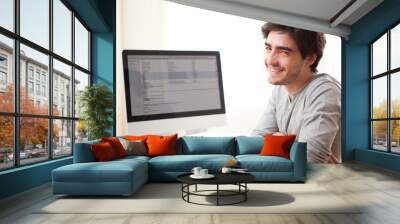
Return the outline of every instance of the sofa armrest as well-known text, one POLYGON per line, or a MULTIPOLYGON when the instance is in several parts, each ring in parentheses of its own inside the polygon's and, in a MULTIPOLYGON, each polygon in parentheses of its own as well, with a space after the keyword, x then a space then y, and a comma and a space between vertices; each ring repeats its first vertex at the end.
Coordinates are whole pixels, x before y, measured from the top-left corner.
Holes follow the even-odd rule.
POLYGON ((91 146, 92 144, 96 144, 100 142, 99 140, 94 140, 96 141, 92 141, 80 143, 76 143, 74 144, 73 163, 78 163, 95 162, 96 160, 91 150, 91 146))
POLYGON ((293 163, 294 168, 293 173, 293 177, 295 181, 304 181, 306 180, 307 166, 307 149, 306 145, 308 145, 304 142, 296 142, 298 141, 294 142, 291 148, 290 155, 290 159, 293 163))

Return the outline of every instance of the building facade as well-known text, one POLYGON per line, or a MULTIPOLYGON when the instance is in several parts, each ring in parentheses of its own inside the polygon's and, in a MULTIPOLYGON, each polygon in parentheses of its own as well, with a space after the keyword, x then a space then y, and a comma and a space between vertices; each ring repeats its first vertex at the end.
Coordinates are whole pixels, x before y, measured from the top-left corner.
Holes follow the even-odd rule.
MULTIPOLYGON (((49 79, 50 79, 48 66, 30 57, 26 56, 25 52, 21 51, 20 56, 20 93, 25 92, 27 97, 34 109, 39 109, 47 115, 49 106, 49 97, 53 96, 53 115, 61 117, 72 117, 72 77, 71 75, 56 69, 53 69, 53 85, 52 94, 49 94, 49 79)), ((11 91, 6 87, 10 86, 14 87, 13 60, 14 60, 12 47, 0 41, 0 95, 4 94, 8 91, 11 91)), ((71 143, 72 133, 72 122, 63 119, 57 121, 61 122, 59 130, 58 139, 53 144, 59 145, 60 144, 71 143)), ((29 111, 24 111, 21 105, 21 113, 29 113, 29 111)), ((75 104, 79 105, 79 97, 76 97, 76 101, 75 104)), ((75 85, 79 84, 79 81, 75 81, 75 85)), ((79 116, 79 111, 76 111, 76 115, 79 116)), ((0 105, 2 107, 5 105, 0 105)))

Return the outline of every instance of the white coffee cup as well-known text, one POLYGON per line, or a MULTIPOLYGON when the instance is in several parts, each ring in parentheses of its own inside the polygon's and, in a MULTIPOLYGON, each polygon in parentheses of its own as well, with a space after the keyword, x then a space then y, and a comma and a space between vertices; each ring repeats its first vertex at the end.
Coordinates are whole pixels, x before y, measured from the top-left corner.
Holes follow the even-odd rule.
POLYGON ((208 169, 201 169, 200 172, 200 176, 207 176, 208 174, 208 169))
POLYGON ((197 175, 198 176, 202 174, 200 173, 202 169, 202 167, 194 167, 195 168, 192 168, 191 172, 195 175, 197 175))
POLYGON ((224 173, 229 173, 233 170, 231 168, 227 167, 222 167, 222 168, 221 172, 224 173))

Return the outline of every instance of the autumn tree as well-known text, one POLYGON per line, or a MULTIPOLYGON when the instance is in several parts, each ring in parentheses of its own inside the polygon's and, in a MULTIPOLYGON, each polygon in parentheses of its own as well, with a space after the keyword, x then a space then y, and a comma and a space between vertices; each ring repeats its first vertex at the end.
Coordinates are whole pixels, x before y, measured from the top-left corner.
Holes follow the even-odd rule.
MULTIPOLYGON (((396 141, 398 142, 400 138, 400 121, 398 120, 393 120, 392 123, 392 141, 396 141)), ((400 101, 399 99, 395 99, 393 100, 392 101, 392 117, 396 118, 400 118, 400 101)))
MULTIPOLYGON (((48 135, 48 118, 43 118, 21 117, 20 120, 20 134, 19 138, 20 142, 20 149, 24 149, 26 145, 33 145, 42 144, 43 146, 47 143, 48 135)), ((13 144, 13 116, 0 116, 0 146, 4 148, 12 148, 13 144)), ((24 87, 20 87, 20 107, 21 113, 26 114, 42 114, 46 116, 48 108, 47 106, 39 105, 35 105, 29 98, 29 96, 24 87)), ((14 101, 13 94, 13 85, 7 85, 6 92, 0 94, 0 111, 7 112, 13 112, 14 101)), ((53 138, 57 138, 59 135, 59 129, 57 125, 53 125, 53 138)))
MULTIPOLYGON (((374 138, 386 138, 387 134, 387 121, 375 121, 373 127, 374 138)), ((373 118, 388 118, 387 107, 387 100, 383 100, 375 107, 373 107, 373 118)), ((396 142, 399 141, 400 135, 400 121, 396 120, 392 120, 391 123, 392 142, 396 142)), ((391 117, 394 118, 400 118, 400 100, 398 99, 393 99, 391 102, 391 117)))
MULTIPOLYGON (((0 116, 0 147, 3 148, 12 148, 13 144, 13 120, 11 116, 0 116)), ((13 91, 13 87, 12 85, 8 85, 5 92, 4 93, 0 93, 0 111, 5 112, 11 112, 13 111, 14 103, 13 91)))
MULTIPOLYGON (((387 122, 385 121, 376 121, 374 122, 373 123, 373 134, 374 138, 381 138, 379 139, 385 138, 386 140, 387 134, 387 122)), ((387 102, 386 100, 382 100, 376 107, 373 107, 373 118, 387 118, 387 102)))
POLYGON ((87 135, 87 126, 85 120, 78 120, 76 124, 76 130, 77 136, 79 141, 82 141, 87 135))

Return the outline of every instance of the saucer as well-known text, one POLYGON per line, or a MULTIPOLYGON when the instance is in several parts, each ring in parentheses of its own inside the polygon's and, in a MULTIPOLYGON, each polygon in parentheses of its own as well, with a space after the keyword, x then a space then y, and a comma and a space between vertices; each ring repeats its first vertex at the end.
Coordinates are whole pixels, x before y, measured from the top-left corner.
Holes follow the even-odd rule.
POLYGON ((191 176, 190 174, 190 178, 197 179, 210 179, 215 177, 215 176, 211 174, 203 175, 196 175, 192 174, 191 176))
POLYGON ((246 170, 234 170, 231 172, 243 174, 247 174, 250 173, 246 170))

